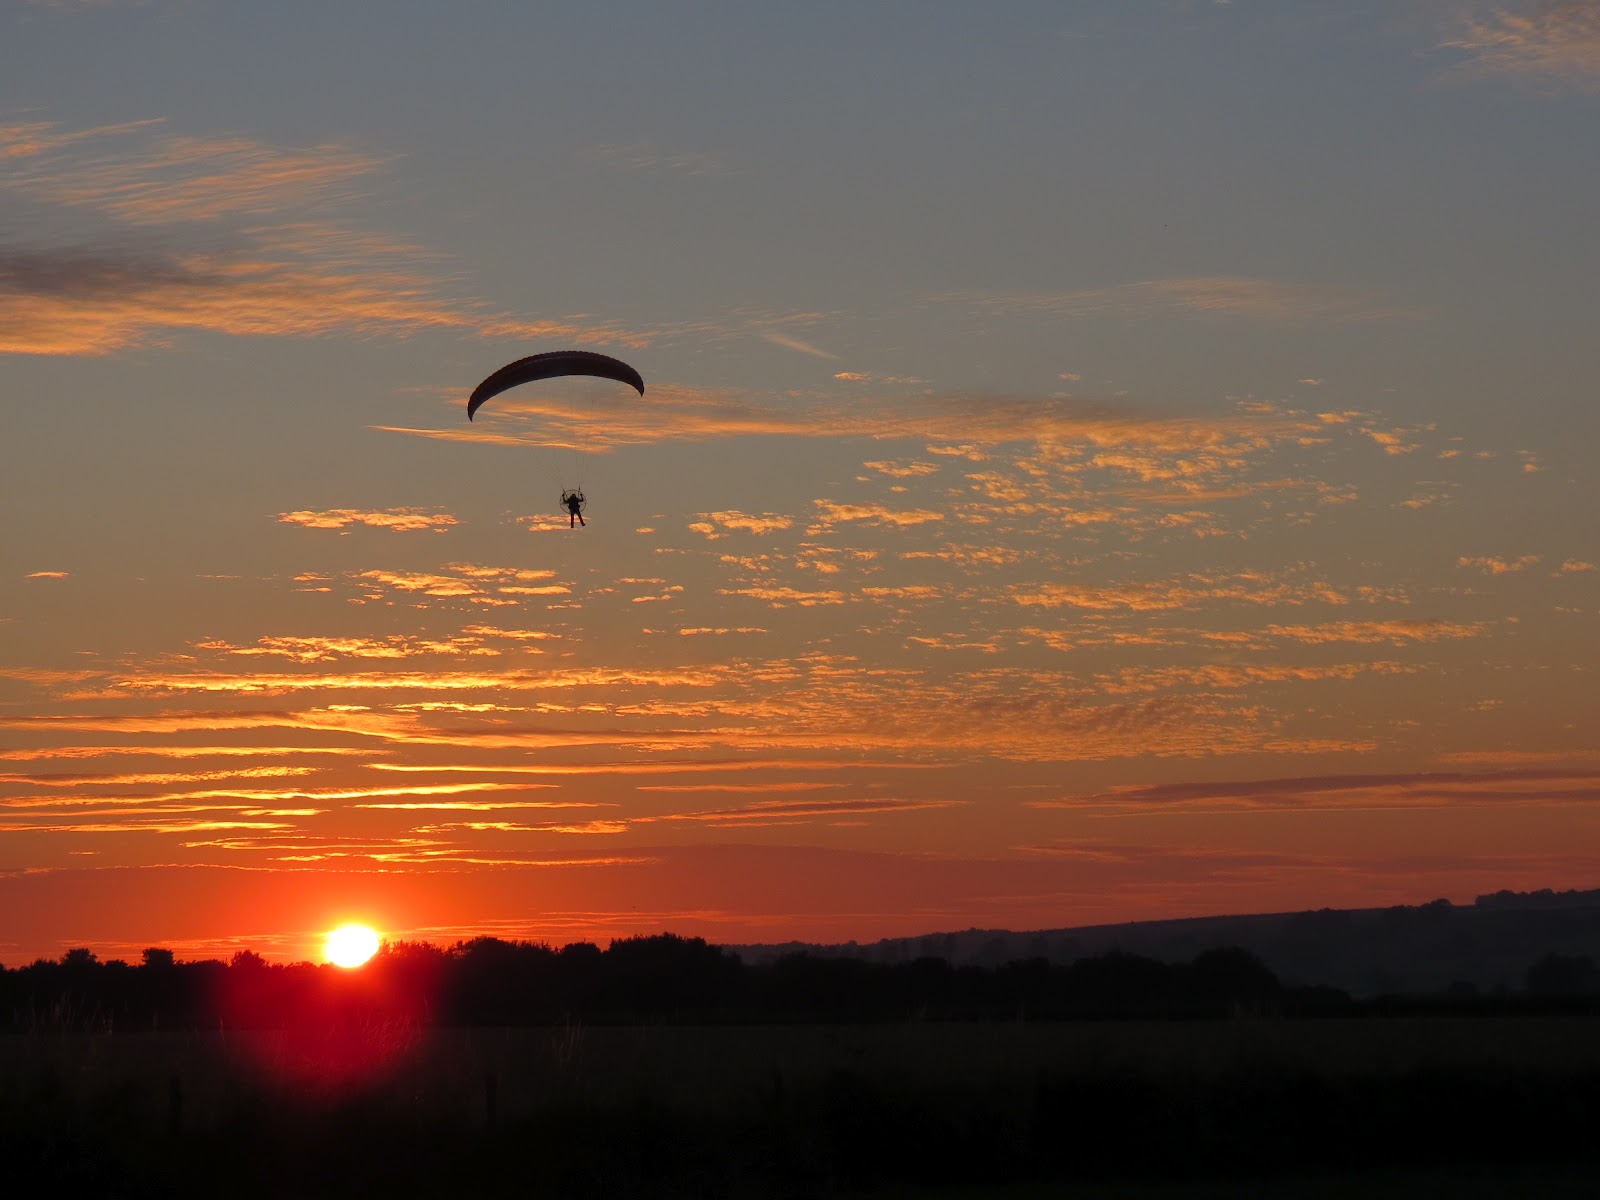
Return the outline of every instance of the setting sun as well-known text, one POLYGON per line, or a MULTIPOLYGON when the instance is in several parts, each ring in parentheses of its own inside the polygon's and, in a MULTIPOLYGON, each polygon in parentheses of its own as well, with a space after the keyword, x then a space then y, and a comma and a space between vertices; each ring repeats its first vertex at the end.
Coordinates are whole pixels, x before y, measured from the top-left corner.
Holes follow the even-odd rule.
POLYGON ((360 966, 371 958, 379 948, 380 942, 379 935, 369 927, 358 924, 348 924, 328 933, 325 951, 327 960, 341 967, 350 968, 360 966))

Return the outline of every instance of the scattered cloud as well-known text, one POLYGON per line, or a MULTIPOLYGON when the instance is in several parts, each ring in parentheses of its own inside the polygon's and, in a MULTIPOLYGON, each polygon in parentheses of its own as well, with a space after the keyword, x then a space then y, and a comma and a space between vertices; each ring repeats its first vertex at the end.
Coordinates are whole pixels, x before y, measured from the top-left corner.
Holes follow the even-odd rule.
POLYGON ((498 654, 498 650, 486 645, 482 637, 468 635, 446 640, 425 639, 407 635, 392 635, 382 638, 358 637, 267 635, 251 645, 236 645, 217 639, 195 643, 196 648, 236 656, 276 656, 303 663, 334 661, 341 658, 398 659, 430 655, 469 656, 490 656, 498 654))
POLYGON ((778 514, 768 513, 753 515, 731 510, 698 514, 699 519, 689 524, 688 528, 714 540, 726 535, 730 531, 744 532, 759 536, 790 528, 794 523, 792 518, 778 514))
POLYGON ((846 603, 845 593, 835 590, 803 590, 785 586, 777 587, 753 586, 739 589, 719 589, 720 593, 726 595, 741 595, 764 601, 778 609, 793 603, 807 608, 822 605, 841 605, 846 603))
POLYGON ((1072 608, 1096 611, 1126 610, 1143 612, 1187 609, 1214 602, 1233 602, 1264 606, 1283 605, 1296 606, 1314 602, 1338 605, 1349 603, 1347 596, 1327 584, 1316 581, 1298 581, 1283 573, 1276 576, 1260 572, 1247 571, 1228 575, 1194 575, 1105 586, 1051 582, 1022 586, 1012 590, 1011 599, 1019 605, 1049 608, 1072 608))
POLYGON ((862 522, 867 524, 906 527, 944 520, 944 514, 924 509, 906 510, 895 510, 879 504, 858 504, 838 503, 824 498, 813 501, 822 522, 829 524, 840 522, 862 522))
POLYGON ((396 532, 429 531, 441 531, 460 522, 455 517, 446 513, 429 512, 423 509, 403 507, 379 510, 337 509, 319 511, 303 510, 278 514, 279 523, 297 524, 308 528, 345 530, 354 525, 391 529, 396 532))
POLYGON ((940 469, 939 464, 915 461, 905 463, 885 461, 869 461, 862 464, 865 468, 895 479, 915 478, 936 474, 940 469))
POLYGON ((1541 556, 1533 555, 1526 555, 1511 559, 1488 556, 1462 556, 1457 558, 1457 567, 1474 568, 1492 575, 1497 575, 1520 572, 1538 564, 1541 556))
POLYGON ((1461 624, 1434 618, 1424 619, 1392 619, 1377 621, 1343 621, 1314 626, 1297 625, 1293 626, 1271 625, 1267 628, 1272 635, 1310 644, 1337 642, 1405 644, 1409 642, 1478 637, 1487 629, 1483 623, 1461 624))

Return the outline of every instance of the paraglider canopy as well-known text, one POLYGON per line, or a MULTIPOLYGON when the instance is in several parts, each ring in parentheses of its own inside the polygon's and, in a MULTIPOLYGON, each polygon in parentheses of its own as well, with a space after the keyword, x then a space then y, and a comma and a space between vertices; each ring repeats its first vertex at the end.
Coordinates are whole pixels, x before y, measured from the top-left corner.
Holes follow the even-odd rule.
POLYGON ((638 371, 620 360, 596 352, 569 350, 542 353, 517 360, 495 371, 475 388, 467 402, 467 414, 470 420, 481 405, 490 398, 518 385, 548 378, 572 375, 584 375, 610 379, 630 385, 643 395, 644 383, 638 371))

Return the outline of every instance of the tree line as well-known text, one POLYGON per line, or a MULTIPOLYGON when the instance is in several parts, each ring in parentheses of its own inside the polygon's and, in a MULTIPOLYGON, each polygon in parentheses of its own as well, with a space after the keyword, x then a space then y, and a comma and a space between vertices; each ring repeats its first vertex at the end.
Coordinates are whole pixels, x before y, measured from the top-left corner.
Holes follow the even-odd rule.
POLYGON ((390 941, 360 969, 308 963, 270 964, 253 951, 239 951, 229 960, 179 961, 169 949, 147 948, 138 964, 102 960, 85 948, 0 973, 0 1029, 161 1030, 280 1027, 291 1024, 390 1019, 457 1027, 583 1023, 880 1022, 930 1020, 1205 1019, 1244 1015, 1323 1016, 1397 1012, 1600 1011, 1600 972, 1590 958, 1547 955, 1527 971, 1527 991, 1512 995, 1456 994, 1357 1001, 1335 988, 1286 986, 1252 953, 1232 946, 1205 950, 1186 963, 1171 963, 1115 950, 1063 964, 1037 958, 990 966, 955 966, 934 956, 892 965, 799 952, 765 964, 748 964, 721 947, 667 933, 614 940, 606 950, 586 941, 563 946, 481 937, 446 946, 390 941))

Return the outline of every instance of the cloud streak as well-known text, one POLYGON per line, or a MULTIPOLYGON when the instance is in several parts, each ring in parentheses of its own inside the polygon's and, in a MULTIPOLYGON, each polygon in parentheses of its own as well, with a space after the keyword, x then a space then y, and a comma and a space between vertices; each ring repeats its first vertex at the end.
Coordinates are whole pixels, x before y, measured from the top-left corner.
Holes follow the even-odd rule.
POLYGON ((1034 808, 1102 808, 1131 813, 1162 807, 1257 809, 1411 807, 1593 804, 1600 799, 1600 771, 1523 769, 1467 772, 1425 772, 1312 776, 1209 783, 1177 783, 1122 787, 1082 797, 1027 802, 1034 808))
POLYGON ((1155 279, 1106 287, 1043 292, 982 293, 943 293, 934 300, 969 303, 982 311, 999 315, 1039 313, 1067 319, 1107 316, 1148 316, 1166 313, 1219 316, 1289 324, 1356 324, 1421 320, 1429 314, 1422 307, 1393 302, 1376 291, 1342 285, 1293 282, 1242 276, 1197 276, 1155 279))
POLYGON ((405 334, 438 327, 489 335, 639 343, 647 338, 597 324, 513 319, 448 294, 431 272, 431 256, 411 245, 363 232, 340 218, 363 198, 357 182, 380 172, 383 161, 332 143, 286 150, 245 138, 199 138, 152 132, 156 122, 133 122, 74 132, 36 122, 0 127, 0 193, 55 215, 57 226, 74 213, 92 233, 41 241, 0 240, 0 353, 98 356, 191 330, 253 336, 318 336, 337 332, 405 334))

